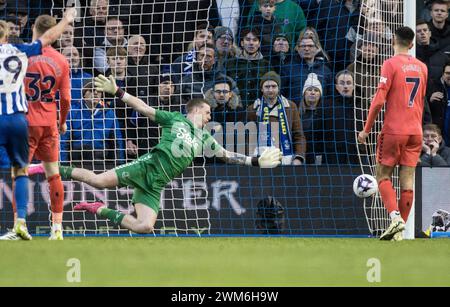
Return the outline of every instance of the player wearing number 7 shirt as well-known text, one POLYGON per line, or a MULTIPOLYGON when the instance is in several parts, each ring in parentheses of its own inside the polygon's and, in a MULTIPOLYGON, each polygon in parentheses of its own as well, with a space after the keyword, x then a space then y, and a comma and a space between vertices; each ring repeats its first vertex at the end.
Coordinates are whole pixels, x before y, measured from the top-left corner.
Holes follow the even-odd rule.
POLYGON ((20 239, 31 240, 25 221, 27 212, 28 194, 28 164, 29 158, 28 135, 28 123, 25 115, 28 111, 28 105, 25 93, 24 83, 24 79, 28 64, 28 58, 34 56, 41 55, 42 49, 53 43, 62 33, 67 25, 72 22, 76 16, 76 11, 73 7, 65 11, 65 16, 56 26, 42 34, 39 38, 30 44, 14 45, 7 43, 8 39, 8 26, 4 21, 0 21, 0 145, 5 147, 12 166, 12 175, 15 180, 14 197, 17 204, 17 218, 15 221, 13 231, 0 238, 8 240, 20 239))
POLYGON ((367 138, 378 114, 385 103, 386 105, 383 127, 377 142, 377 160, 376 175, 382 200, 390 216, 392 221, 387 230, 381 235, 380 240, 402 240, 402 233, 412 205, 414 193, 413 189, 415 168, 418 162, 422 146, 422 119, 428 72, 425 64, 408 54, 408 50, 412 48, 415 34, 410 27, 401 27, 396 30, 393 44, 395 55, 383 63, 379 85, 370 107, 367 121, 363 130, 358 134, 358 142, 365 144, 367 138), (400 180, 401 194, 399 204, 397 204, 396 194, 391 181, 393 170, 396 165, 400 165, 400 180))

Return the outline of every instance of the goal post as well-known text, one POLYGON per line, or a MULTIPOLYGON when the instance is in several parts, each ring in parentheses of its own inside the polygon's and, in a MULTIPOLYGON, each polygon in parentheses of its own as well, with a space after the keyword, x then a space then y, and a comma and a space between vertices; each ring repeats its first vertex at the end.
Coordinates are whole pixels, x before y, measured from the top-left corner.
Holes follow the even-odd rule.
MULTIPOLYGON (((356 109, 355 125, 362 125, 367 118, 368 112, 372 98, 375 94, 382 65, 385 60, 393 55, 392 40, 395 30, 401 26, 410 26, 415 32, 416 1, 398 0, 383 1, 371 0, 363 0, 361 5, 364 13, 360 15, 358 31, 359 46, 369 45, 376 46, 376 53, 373 57, 363 55, 355 60, 355 64, 362 68, 355 73, 360 96, 355 98, 355 111, 356 109)), ((390 225, 390 219, 379 194, 375 197, 366 199, 364 205, 367 220, 369 228, 374 235, 379 236, 390 225)), ((376 140, 383 126, 384 106, 377 119, 370 135, 364 152, 359 153, 361 160, 361 171, 375 175, 376 155, 376 140)), ((406 226, 404 239, 414 239, 414 205, 406 226)), ((400 196, 399 170, 396 166, 392 179, 398 200, 400 196)), ((357 47, 357 53, 365 53, 367 49, 357 47)), ((410 50, 410 55, 415 55, 415 49, 410 50)))
MULTIPOLYGON (((404 10, 404 16, 405 18, 404 25, 411 27, 415 33, 416 31, 416 1, 411 1, 403 0, 404 10)), ((418 188, 415 184, 415 180, 413 180, 414 184, 414 190, 415 192, 414 199, 410 213, 408 219, 404 233, 404 239, 415 239, 415 203, 417 194, 415 189, 418 188)), ((416 55, 415 49, 416 51, 415 42, 412 49, 411 47, 410 54, 414 56, 416 55)))

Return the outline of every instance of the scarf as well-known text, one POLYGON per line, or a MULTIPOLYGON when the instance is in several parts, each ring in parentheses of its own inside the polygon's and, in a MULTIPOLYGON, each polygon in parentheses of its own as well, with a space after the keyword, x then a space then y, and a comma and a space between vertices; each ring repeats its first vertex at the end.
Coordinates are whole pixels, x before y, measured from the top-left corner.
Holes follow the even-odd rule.
POLYGON ((188 52, 185 57, 184 61, 183 70, 183 74, 188 74, 192 73, 193 65, 196 59, 196 52, 194 47, 192 50, 188 51, 188 52))
MULTIPOLYGON (((289 127, 284 106, 285 97, 277 96, 277 104, 273 107, 278 109, 279 131, 280 146, 284 156, 292 156, 293 154, 292 138, 289 127)), ((259 149, 262 145, 262 147, 269 147, 274 146, 273 141, 270 120, 270 110, 264 98, 261 98, 260 102, 259 117, 259 123, 258 127, 259 131, 258 136, 258 155, 260 155, 259 149)))

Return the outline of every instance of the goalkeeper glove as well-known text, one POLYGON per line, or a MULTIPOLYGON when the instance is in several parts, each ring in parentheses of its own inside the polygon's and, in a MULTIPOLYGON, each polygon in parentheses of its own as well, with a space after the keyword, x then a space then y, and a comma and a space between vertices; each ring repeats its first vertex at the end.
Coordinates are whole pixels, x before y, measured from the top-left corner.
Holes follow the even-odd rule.
POLYGON ((281 164, 282 154, 279 148, 268 148, 270 149, 266 149, 258 159, 258 164, 260 168, 272 168, 276 167, 281 164))
POLYGON ((108 79, 103 75, 100 74, 97 78, 96 76, 94 80, 95 88, 98 92, 99 91, 111 94, 111 95, 115 95, 118 89, 116 82, 113 76, 111 74, 108 79))

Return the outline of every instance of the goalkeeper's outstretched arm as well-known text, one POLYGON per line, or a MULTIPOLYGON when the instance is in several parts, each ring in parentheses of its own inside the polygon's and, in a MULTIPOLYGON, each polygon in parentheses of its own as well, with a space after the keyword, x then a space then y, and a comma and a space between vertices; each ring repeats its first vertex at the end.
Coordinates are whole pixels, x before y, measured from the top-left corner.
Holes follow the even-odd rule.
POLYGON ((276 167, 281 164, 282 155, 280 150, 277 148, 270 148, 264 151, 260 157, 250 157, 237 153, 228 151, 223 148, 221 148, 216 155, 219 158, 225 162, 230 164, 234 164, 252 166, 258 166, 261 168, 272 168, 276 167))
POLYGON ((108 79, 104 75, 99 75, 94 81, 96 90, 114 95, 122 100, 126 104, 131 107, 139 113, 149 118, 153 121, 155 121, 156 111, 153 107, 148 106, 145 102, 138 98, 127 93, 121 89, 116 85, 115 79, 110 75, 108 79))

